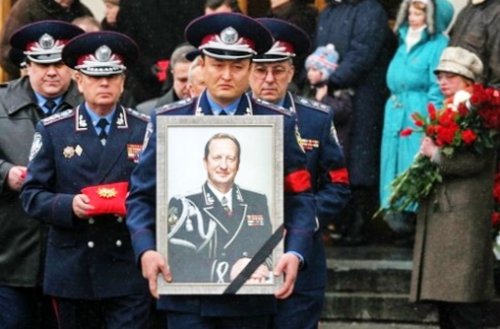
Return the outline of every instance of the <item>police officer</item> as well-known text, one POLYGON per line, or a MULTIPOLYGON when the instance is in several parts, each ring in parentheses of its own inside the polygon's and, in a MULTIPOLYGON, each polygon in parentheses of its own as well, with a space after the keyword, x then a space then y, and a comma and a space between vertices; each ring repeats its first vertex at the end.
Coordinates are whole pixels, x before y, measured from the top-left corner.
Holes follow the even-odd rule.
POLYGON ((84 31, 68 23, 57 21, 41 21, 23 27, 14 33, 10 41, 16 55, 28 72, 28 76, 0 85, 0 209, 0 220, 2 227, 0 235, 0 328, 8 329, 13 328, 19 329, 39 327, 46 328, 47 323, 35 317, 36 313, 50 317, 50 300, 41 301, 42 296, 40 286, 46 229, 41 223, 30 218, 23 210, 19 198, 19 191, 24 182, 30 147, 36 124, 41 118, 75 106, 82 101, 75 83, 71 79, 71 70, 61 62, 61 52, 66 41, 84 31), (47 306, 46 310, 36 311, 37 305, 47 306))
MULTIPOLYGON (((186 39, 201 51, 203 57, 202 70, 207 89, 197 99, 181 101, 158 109, 152 117, 151 135, 138 165, 131 178, 131 192, 127 202, 129 216, 127 224, 131 233, 133 245, 144 275, 149 281, 151 293, 157 297, 156 278, 160 272, 166 281, 174 280, 162 255, 155 251, 155 218, 156 158, 156 116, 165 115, 283 115, 284 125, 285 193, 285 224, 287 231, 285 242, 285 253, 275 268, 275 274, 285 274, 284 284, 274 293, 277 298, 286 298, 292 293, 300 262, 308 263, 314 228, 314 203, 310 192, 310 176, 306 168, 306 157, 297 142, 294 117, 279 107, 268 105, 261 101, 255 101, 245 94, 247 88, 252 56, 259 52, 265 52, 272 44, 271 35, 263 26, 251 18, 235 13, 220 13, 201 17, 191 22, 185 30, 186 39)), ((215 296, 161 296, 158 307, 168 311, 168 327, 172 329, 189 327, 204 328, 224 327, 229 328, 264 328, 270 324, 270 317, 275 311, 275 300, 272 295, 249 296, 235 295, 215 296)))
MULTIPOLYGON (((296 116, 301 137, 300 143, 306 152, 316 203, 316 215, 321 226, 325 226, 342 211, 350 196, 347 172, 342 151, 339 146, 333 122, 333 111, 330 107, 308 99, 293 95, 287 89, 294 76, 293 57, 307 54, 310 44, 308 36, 299 28, 282 20, 270 18, 257 19, 271 32, 275 40, 273 47, 265 53, 254 56, 250 77, 250 85, 253 96, 284 107, 296 116)), ((308 267, 300 272, 294 292, 291 297, 278 303, 278 312, 274 319, 274 328, 299 329, 317 328, 323 305, 326 281, 326 258, 320 231, 318 230, 314 235, 313 253, 308 267)))
POLYGON ((37 125, 31 150, 27 177, 21 196, 24 209, 32 216, 50 226, 44 277, 44 292, 53 297, 57 311, 59 328, 88 328, 94 319, 103 319, 106 328, 148 328, 149 298, 146 282, 135 264, 130 239, 125 223, 125 199, 129 177, 137 162, 148 120, 146 116, 117 104, 123 90, 125 69, 137 57, 138 49, 134 42, 122 34, 111 32, 94 32, 81 35, 71 40, 66 46, 62 54, 63 61, 70 67, 76 70, 75 78, 85 101, 77 107, 44 119, 37 125))

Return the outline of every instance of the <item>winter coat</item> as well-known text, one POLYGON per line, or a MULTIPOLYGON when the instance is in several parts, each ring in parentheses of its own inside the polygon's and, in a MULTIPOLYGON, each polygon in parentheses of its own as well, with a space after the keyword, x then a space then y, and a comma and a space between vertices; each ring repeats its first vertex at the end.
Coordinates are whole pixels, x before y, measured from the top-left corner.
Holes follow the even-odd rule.
POLYGON ((484 68, 482 81, 484 84, 500 86, 500 1, 496 0, 486 0, 475 5, 470 2, 459 14, 450 33, 451 38, 450 42, 450 46, 459 46, 467 49, 477 54, 481 59, 484 65, 484 68))
POLYGON ((480 155, 476 153, 461 151, 450 157, 442 156, 438 164, 443 176, 443 182, 438 184, 427 198, 421 202, 417 218, 416 237, 414 251, 410 298, 413 302, 425 300, 455 302, 479 302, 492 298, 494 294, 493 277, 493 257, 491 241, 491 217, 493 209, 494 156, 493 152, 480 155))
POLYGON ((19 68, 11 62, 9 55, 11 47, 9 42, 12 34, 18 29, 27 24, 43 20, 60 20, 70 22, 78 17, 87 16, 93 16, 92 12, 78 0, 74 0, 68 11, 53 0, 18 0, 11 9, 0 36, 1 43, 0 46, 1 51, 0 56, 0 64, 11 77, 19 77, 19 68))
MULTIPOLYGON (((8 187, 6 180, 9 170, 14 166, 18 165, 27 166, 36 123, 41 119, 32 89, 29 85, 28 77, 25 77, 0 86, 0 217, 0 285, 4 285, 16 287, 33 287, 41 283, 39 281, 41 273, 42 255, 45 242, 44 236, 45 230, 40 222, 32 219, 22 210, 19 194, 8 187)), ((76 106, 81 100, 76 85, 72 83, 62 102, 59 106, 57 112, 76 106)))
POLYGON ((395 37, 388 27, 386 12, 377 0, 344 0, 332 2, 320 13, 316 37, 316 48, 332 42, 339 53, 339 66, 329 78, 329 90, 352 88, 354 90, 352 126, 350 133, 350 151, 346 156, 349 160, 348 164, 351 186, 378 187, 380 156, 380 144, 383 116, 383 110, 388 94, 385 84, 385 74, 395 46, 395 37))
MULTIPOLYGON (((387 207, 391 191, 390 185, 394 178, 410 166, 419 149, 422 137, 422 133, 417 133, 404 137, 399 136, 402 129, 414 127, 411 115, 416 112, 426 116, 428 103, 432 103, 438 108, 442 107, 443 96, 440 90, 437 79, 433 71, 437 66, 442 52, 448 43, 448 39, 443 33, 450 23, 453 16, 453 5, 447 0, 438 0, 436 4, 434 28, 435 34, 429 34, 429 26, 422 31, 421 38, 408 52, 405 40, 409 29, 406 15, 404 21, 398 29, 399 45, 396 53, 389 66, 387 74, 387 84, 392 94, 386 103, 384 114, 384 123, 382 136, 380 184, 380 197, 382 207, 387 207)), ((407 11, 406 7, 402 6, 402 10, 407 11)))

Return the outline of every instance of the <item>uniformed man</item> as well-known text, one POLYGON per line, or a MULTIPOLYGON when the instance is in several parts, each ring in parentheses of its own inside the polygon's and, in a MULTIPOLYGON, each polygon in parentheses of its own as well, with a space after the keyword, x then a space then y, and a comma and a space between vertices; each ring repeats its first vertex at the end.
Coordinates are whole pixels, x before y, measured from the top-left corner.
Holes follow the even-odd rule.
POLYGON ((147 285, 135 263, 129 235, 125 223, 125 199, 129 177, 137 162, 148 120, 146 116, 117 104, 123 90, 125 69, 137 57, 138 49, 134 42, 124 35, 113 32, 91 32, 76 37, 67 44, 62 54, 63 61, 70 67, 76 70, 75 78, 85 101, 77 107, 44 119, 37 125, 31 150, 28 172, 21 196, 24 208, 29 214, 50 226, 43 286, 46 294, 52 296, 57 310, 59 328, 90 328, 90 322, 101 318, 105 328, 148 328, 149 300, 147 285))
POLYGON ((50 300, 42 301, 40 285, 46 228, 41 223, 30 218, 23 210, 19 198, 19 191, 24 182, 30 147, 36 124, 40 119, 50 115, 75 106, 82 101, 75 83, 71 79, 71 70, 61 62, 61 52, 66 41, 84 31, 70 24, 58 21, 41 21, 23 27, 14 33, 10 41, 19 63, 23 62, 28 76, 0 85, 0 206, 0 222, 2 227, 0 234, 0 328, 9 329, 13 328, 20 329, 39 327, 48 328, 48 324, 39 319, 35 314, 50 315, 50 300), (47 310, 37 311, 37 305, 47 306, 47 310))
MULTIPOLYGON (((232 281, 248 261, 253 258, 272 233, 272 229, 266 196, 240 187, 234 182, 239 169, 241 149, 239 141, 232 135, 224 133, 217 133, 206 142, 203 164, 207 172, 207 179, 199 192, 182 197, 175 197, 170 201, 168 222, 170 226, 168 256, 173 277, 182 282, 207 282, 226 283, 232 281)), ((269 264, 263 262, 249 279, 251 283, 269 282, 270 276, 269 264)))
MULTIPOLYGON (((172 104, 159 109, 153 114, 149 140, 140 161, 131 178, 131 192, 127 202, 129 216, 127 224, 131 233, 133 245, 144 275, 149 281, 151 293, 158 298, 156 282, 157 277, 160 273, 166 281, 176 280, 169 271, 167 261, 155 249, 156 131, 156 116, 163 115, 281 115, 284 121, 285 199, 285 225, 287 232, 285 239, 285 253, 274 269, 276 275, 285 274, 284 284, 274 293, 277 298, 286 298, 292 293, 300 262, 308 263, 315 225, 314 218, 314 202, 310 190, 310 176, 306 168, 306 158, 297 141, 294 117, 279 107, 268 105, 261 101, 256 101, 244 94, 247 88, 252 56, 259 52, 265 52, 272 44, 272 37, 263 26, 251 18, 240 14, 227 13, 203 16, 190 23, 185 32, 187 40, 201 51, 203 57, 202 70, 207 89, 196 99, 172 104)), ((158 308, 168 310, 168 325, 170 329, 193 327, 200 328, 264 328, 270 324, 270 317, 275 311, 275 298, 270 295, 222 295, 218 296, 162 296, 159 301, 158 308)))
MULTIPOLYGON (((257 19, 271 32, 275 40, 273 47, 268 52, 254 56, 250 77, 250 85, 253 96, 284 107, 296 116, 301 137, 300 143, 306 152, 316 203, 316 215, 321 226, 325 226, 342 211, 350 196, 347 172, 342 151, 339 146, 333 122, 333 111, 330 107, 308 99, 292 95, 287 89, 294 75, 293 57, 308 54, 310 42, 306 33, 299 28, 282 20, 270 18, 257 19)), ((313 253, 308 267, 300 272, 294 292, 291 297, 278 303, 278 312, 274 319, 274 328, 299 329, 317 328, 323 305, 326 281, 326 260, 321 232, 317 231, 314 235, 313 253)))

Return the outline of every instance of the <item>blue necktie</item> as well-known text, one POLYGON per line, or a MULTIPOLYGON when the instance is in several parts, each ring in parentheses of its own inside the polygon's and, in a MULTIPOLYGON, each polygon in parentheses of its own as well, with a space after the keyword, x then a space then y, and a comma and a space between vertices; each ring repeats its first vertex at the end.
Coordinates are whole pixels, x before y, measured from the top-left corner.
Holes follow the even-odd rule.
POLYGON ((100 132, 98 136, 103 146, 106 145, 106 140, 108 136, 105 129, 108 124, 109 124, 107 120, 103 118, 101 118, 96 125, 99 129, 100 127, 100 132))
POLYGON ((56 106, 57 105, 56 102, 50 99, 48 99, 45 103, 43 107, 44 107, 49 111, 46 114, 46 116, 49 116, 53 114, 52 112, 53 110, 56 106))

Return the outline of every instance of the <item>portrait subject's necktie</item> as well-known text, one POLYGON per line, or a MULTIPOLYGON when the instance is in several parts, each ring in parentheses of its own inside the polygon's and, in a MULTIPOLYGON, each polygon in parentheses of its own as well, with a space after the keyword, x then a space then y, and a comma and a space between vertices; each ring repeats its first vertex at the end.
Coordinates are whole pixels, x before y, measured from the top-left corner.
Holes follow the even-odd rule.
POLYGON ((225 195, 221 199, 221 203, 225 212, 229 217, 232 214, 231 209, 230 209, 228 200, 225 195))
POLYGON ((109 124, 107 120, 103 118, 101 118, 96 125, 99 129, 100 127, 100 131, 98 136, 100 140, 102 145, 105 146, 106 144, 106 140, 108 136, 105 129, 108 124, 109 124))

